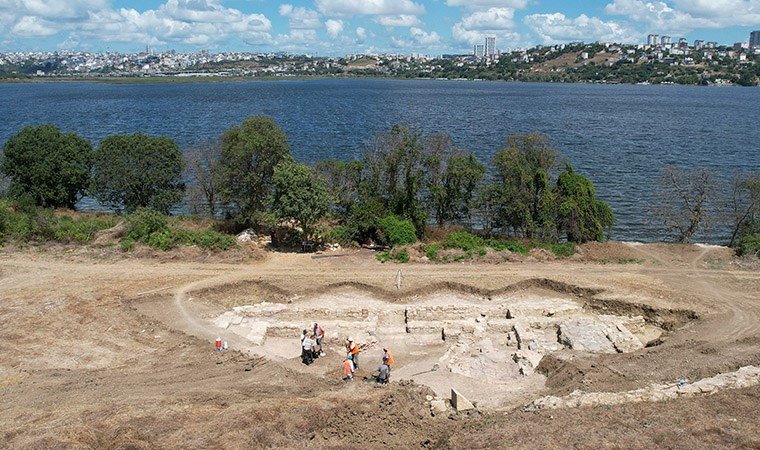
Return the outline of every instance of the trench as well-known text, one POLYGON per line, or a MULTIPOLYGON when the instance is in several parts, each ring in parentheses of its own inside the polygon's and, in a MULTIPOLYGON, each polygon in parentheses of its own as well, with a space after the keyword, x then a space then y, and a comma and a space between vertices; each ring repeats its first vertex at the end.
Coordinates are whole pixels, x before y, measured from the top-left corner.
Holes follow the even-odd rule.
POLYGON ((535 369, 545 356, 570 357, 579 353, 608 354, 636 352, 667 339, 668 332, 698 317, 690 311, 657 309, 649 306, 622 301, 595 298, 601 291, 535 278, 491 291, 455 283, 439 283, 406 292, 396 292, 358 283, 339 283, 295 293, 264 282, 253 281, 192 292, 192 300, 218 304, 225 311, 209 319, 220 333, 233 334, 250 342, 257 353, 275 359, 297 360, 300 349, 298 341, 302 331, 316 321, 326 330, 325 345, 328 356, 316 373, 335 377, 335 369, 344 355, 343 344, 349 336, 361 345, 361 365, 372 371, 379 364, 383 347, 392 349, 396 362, 392 372, 395 380, 410 379, 430 387, 440 396, 447 397, 450 389, 455 388, 482 407, 493 408, 515 407, 543 390, 545 377, 535 369))

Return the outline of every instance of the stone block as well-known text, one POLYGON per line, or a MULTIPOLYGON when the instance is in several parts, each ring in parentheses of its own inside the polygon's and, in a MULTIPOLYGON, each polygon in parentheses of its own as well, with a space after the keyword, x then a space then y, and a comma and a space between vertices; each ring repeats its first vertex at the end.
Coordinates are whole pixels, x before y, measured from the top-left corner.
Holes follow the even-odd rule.
POLYGON ((466 398, 463 395, 453 388, 451 390, 451 403, 454 408, 459 412, 461 412, 475 409, 474 405, 466 398))
POLYGON ((447 407, 445 401, 443 400, 438 399, 431 401, 430 405, 431 413, 434 415, 444 413, 447 411, 447 407))
POLYGON ((608 339, 604 325, 596 322, 580 320, 572 320, 560 324, 559 329, 559 341, 564 345, 572 349, 597 353, 615 353, 617 352, 612 342, 608 339))

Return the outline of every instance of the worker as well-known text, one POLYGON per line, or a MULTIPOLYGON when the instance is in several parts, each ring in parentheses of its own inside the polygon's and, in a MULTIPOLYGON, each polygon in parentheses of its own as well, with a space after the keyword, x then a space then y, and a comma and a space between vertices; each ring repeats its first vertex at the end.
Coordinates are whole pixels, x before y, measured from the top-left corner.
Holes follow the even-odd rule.
POLYGON ((314 343, 307 331, 308 330, 304 330, 303 337, 301 341, 302 349, 302 362, 307 365, 309 365, 313 362, 313 358, 312 349, 314 343))
POLYGON ((313 326, 313 332, 315 336, 315 341, 319 351, 319 356, 323 356, 326 354, 322 350, 322 343, 324 336, 324 329, 320 325, 315 322, 313 326))
POLYGON ((354 367, 358 369, 358 365, 359 363, 358 358, 359 348, 358 346, 350 336, 347 340, 346 349, 347 347, 347 355, 352 357, 352 361, 354 365, 354 367))
POLYGON ((384 361, 382 365, 378 368, 378 374, 376 378, 378 382, 379 383, 383 384, 387 384, 389 382, 390 374, 390 366, 384 361))
POLYGON ((355 372, 355 366, 352 359, 352 355, 348 355, 344 361, 342 365, 343 375, 344 375, 343 380, 348 381, 353 381, 353 376, 355 372))
POLYGON ((383 352, 384 352, 382 359, 384 364, 388 365, 389 369, 394 363, 394 358, 392 354, 389 350, 388 348, 383 348, 383 352))

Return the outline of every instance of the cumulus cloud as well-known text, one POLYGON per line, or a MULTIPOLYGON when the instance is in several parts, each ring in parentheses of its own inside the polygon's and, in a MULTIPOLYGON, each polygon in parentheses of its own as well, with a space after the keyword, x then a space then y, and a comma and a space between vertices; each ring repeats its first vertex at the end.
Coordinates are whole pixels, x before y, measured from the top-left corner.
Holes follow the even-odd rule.
POLYGON ((480 10, 492 8, 503 8, 522 9, 527 6, 528 0, 447 0, 447 5, 452 6, 463 6, 473 10, 480 10))
POLYGON ((14 16, 11 31, 14 35, 31 38, 50 36, 62 31, 70 33, 69 38, 86 37, 95 38, 103 42, 135 42, 157 44, 172 42, 189 45, 204 46, 222 42, 234 36, 250 43, 271 42, 271 21, 262 14, 246 14, 236 9, 224 7, 219 0, 168 0, 156 9, 149 9, 141 12, 131 8, 112 9, 104 0, 78 0, 66 1, 26 0, 0 0, 0 14, 8 15, 8 7, 14 16))
POLYGON ((344 29, 344 23, 342 20, 330 19, 325 22, 325 27, 328 35, 334 38, 338 37, 342 33, 344 29))
POLYGON ((636 42, 640 34, 624 26, 615 22, 606 22, 594 17, 589 17, 583 14, 576 18, 569 18, 560 12, 552 14, 534 14, 525 17, 524 23, 547 44, 577 40, 592 41, 601 40, 615 42, 636 42))
POLYGON ((410 30, 410 34, 411 36, 417 44, 427 47, 430 47, 441 43, 441 38, 439 34, 434 31, 429 33, 419 28, 413 27, 410 30))
POLYGON ((12 28, 11 31, 14 35, 25 37, 44 37, 53 35, 60 31, 56 28, 55 24, 39 17, 31 16, 22 16, 12 28))
POLYGON ((400 14, 398 15, 382 15, 378 16, 374 19, 378 24, 389 27, 410 27, 420 25, 421 23, 420 19, 414 15, 400 14))
POLYGON ((674 0, 671 5, 662 1, 626 0, 615 0, 604 7, 607 14, 624 16, 647 27, 648 31, 668 33, 688 32, 698 28, 720 28, 741 25, 755 25, 760 23, 760 0, 674 0))
POLYGON ((424 6, 411 0, 316 0, 316 5, 319 11, 328 16, 367 15, 396 15, 400 14, 415 15, 421 15, 425 13, 424 6))
POLYGON ((364 42, 367 38, 367 33, 365 28, 361 27, 357 27, 355 31, 359 43, 360 43, 364 42))
POLYGON ((476 11, 472 13, 464 15, 459 22, 455 23, 452 28, 452 34, 454 39, 458 42, 470 44, 482 44, 486 36, 492 36, 497 38, 497 45, 506 46, 515 46, 521 39, 520 34, 515 31, 514 15, 515 11, 511 8, 490 8, 484 11, 476 11))
POLYGON ((279 15, 289 18, 289 27, 292 29, 318 29, 322 27, 322 24, 320 20, 320 15, 317 11, 301 7, 295 7, 289 4, 282 4, 279 8, 279 15))

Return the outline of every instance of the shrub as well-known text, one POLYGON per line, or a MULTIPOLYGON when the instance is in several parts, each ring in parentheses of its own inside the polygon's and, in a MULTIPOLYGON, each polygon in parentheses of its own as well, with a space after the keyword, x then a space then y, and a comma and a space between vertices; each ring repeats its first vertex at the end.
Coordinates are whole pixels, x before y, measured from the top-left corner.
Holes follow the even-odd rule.
POLYGON ((536 242, 532 243, 533 248, 534 247, 546 249, 552 252, 558 257, 562 258, 572 256, 575 252, 575 243, 571 242, 559 243, 535 243, 536 242))
POLYGON ((425 246, 423 250, 427 258, 431 261, 438 261, 439 259, 438 253, 444 246, 440 243, 433 243, 425 246))
POLYGON ((518 253, 522 255, 527 255, 529 249, 524 245, 518 241, 513 239, 509 240, 491 239, 485 244, 489 247, 495 250, 500 252, 506 250, 514 253, 518 253))
POLYGON ((324 243, 337 243, 345 247, 350 245, 353 241, 353 236, 348 227, 341 225, 334 226, 329 226, 322 228, 319 232, 324 243))
POLYGON ((740 256, 747 255, 760 255, 760 233, 756 233, 742 237, 737 246, 737 252, 740 256))
POLYGON ((446 248, 454 248, 466 251, 470 251, 485 245, 484 240, 480 237, 464 231, 460 232, 455 232, 448 235, 443 243, 446 248))
POLYGON ((127 237, 135 241, 147 241, 152 234, 168 231, 167 216, 149 208, 141 208, 127 218, 126 233, 127 237))
POLYGON ((389 215, 379 221, 379 228, 386 244, 393 246, 412 244, 417 241, 416 230, 412 222, 394 215, 389 215))
POLYGON ((403 249, 390 250, 383 252, 377 254, 376 259, 382 263, 390 261, 394 261, 398 263, 408 263, 410 258, 407 248, 401 248, 403 249))

